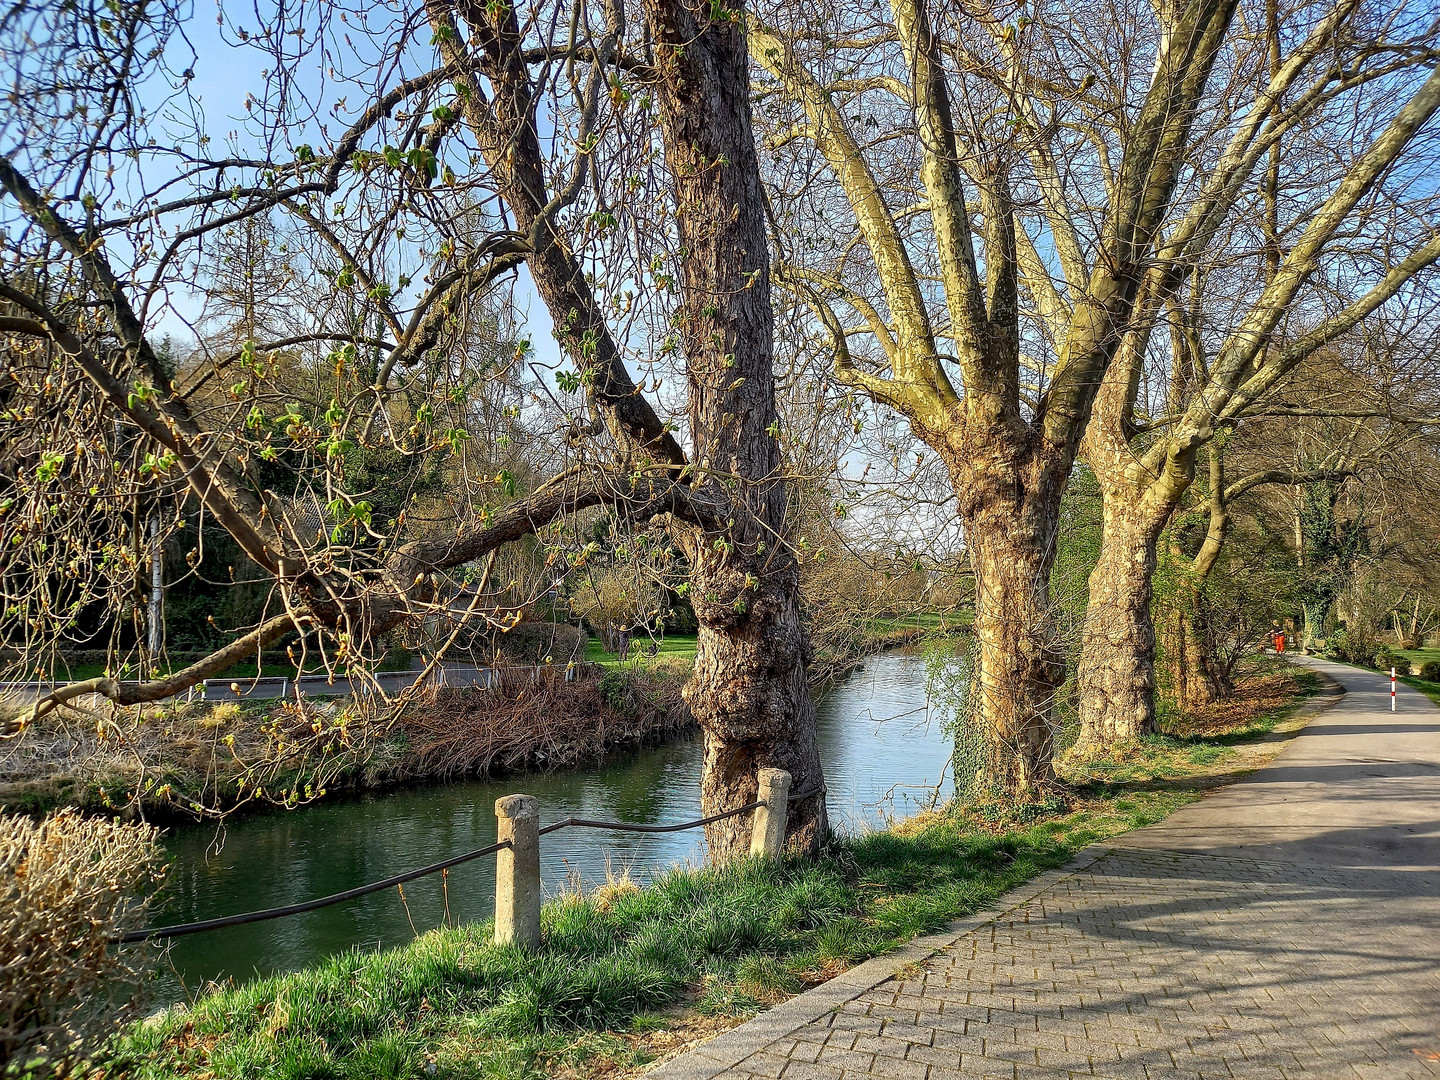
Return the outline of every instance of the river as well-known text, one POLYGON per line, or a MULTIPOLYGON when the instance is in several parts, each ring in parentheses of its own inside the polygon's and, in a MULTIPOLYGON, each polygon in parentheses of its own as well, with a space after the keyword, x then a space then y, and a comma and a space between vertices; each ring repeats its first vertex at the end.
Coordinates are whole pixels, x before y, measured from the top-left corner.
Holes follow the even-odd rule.
MULTIPOLYGON (((494 800, 521 791, 539 798, 542 824, 573 815, 646 824, 673 824, 698 817, 701 741, 697 735, 574 770, 399 790, 240 818, 222 825, 177 827, 165 840, 172 862, 158 924, 204 919, 328 895, 495 842, 494 800)), ((888 815, 905 816, 930 803, 939 784, 948 796, 950 743, 941 730, 941 714, 927 703, 925 662, 915 654, 891 653, 873 658, 835 685, 817 701, 818 737, 833 824, 849 832, 880 826, 888 815)), ((404 901, 391 889, 310 913, 177 939, 169 953, 160 996, 173 1001, 192 994, 207 981, 295 970, 352 947, 371 949, 401 944, 438 925, 489 919, 494 913, 494 858, 483 858, 404 886, 404 901)), ((542 875, 547 892, 604 882, 607 873, 627 872, 638 882, 666 866, 703 860, 702 830, 650 835, 571 829, 542 839, 542 875)))

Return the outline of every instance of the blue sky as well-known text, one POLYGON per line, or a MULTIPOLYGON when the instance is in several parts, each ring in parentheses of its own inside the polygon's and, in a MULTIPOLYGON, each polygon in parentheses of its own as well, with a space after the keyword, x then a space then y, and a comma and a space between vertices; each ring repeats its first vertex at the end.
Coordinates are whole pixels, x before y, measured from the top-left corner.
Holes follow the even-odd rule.
MULTIPOLYGON (((237 32, 242 29, 253 33, 260 22, 253 5, 218 4, 197 0, 184 24, 184 41, 174 41, 172 67, 181 71, 188 65, 194 74, 189 91, 203 112, 207 132, 218 142, 232 131, 238 133, 243 148, 250 120, 245 107, 247 96, 262 92, 260 54, 237 45, 237 32)), ((562 361, 547 308, 536 293, 527 269, 519 270, 515 291, 517 321, 533 345, 535 363, 543 369, 555 369, 562 361)), ((161 335, 168 334, 184 345, 194 342, 191 325, 200 314, 203 298, 195 294, 173 296, 171 309, 160 315, 155 328, 161 335)), ((319 141, 318 132, 295 134, 293 142, 319 141)), ((299 67, 300 76, 315 75, 315 61, 299 67)), ((337 96, 332 92, 325 102, 326 112, 337 96)), ((311 86, 319 88, 318 78, 311 86)))

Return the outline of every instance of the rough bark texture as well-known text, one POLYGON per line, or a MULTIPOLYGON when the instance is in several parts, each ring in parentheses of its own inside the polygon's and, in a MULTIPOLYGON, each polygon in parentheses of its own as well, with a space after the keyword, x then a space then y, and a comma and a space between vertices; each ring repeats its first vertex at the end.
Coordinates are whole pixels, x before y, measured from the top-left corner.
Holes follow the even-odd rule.
POLYGON ((1233 690, 1229 680, 1211 655, 1204 619, 1203 602, 1199 585, 1186 581, 1179 589, 1165 616, 1165 649, 1168 670, 1176 703, 1184 712, 1194 712, 1218 701, 1233 690))
POLYGON ((844 192, 884 293, 885 315, 869 303, 849 302, 886 355, 883 370, 856 363, 849 346, 848 321, 809 283, 825 280, 797 267, 794 287, 832 336, 836 379, 905 415, 915 435, 940 453, 949 467, 977 578, 977 638, 980 652, 975 715, 994 753, 984 783, 1018 795, 1049 782, 1053 711, 1064 670, 1048 590, 1062 495, 1099 386, 1134 313, 1136 296, 1187 158, 1183 151, 1212 65, 1235 8, 1233 0, 1185 2, 1167 14, 1168 29, 1145 100, 1131 122, 1092 268, 1086 269, 1065 210, 1053 212, 1051 230, 1066 266, 1070 302, 1061 304, 1047 270, 1026 282, 1052 320, 1057 356, 1038 400, 1021 389, 1020 260, 1037 265, 1028 235, 1016 226, 1008 162, 1013 146, 991 151, 973 129, 958 130, 950 99, 949 56, 934 32, 926 0, 893 0, 890 6, 909 84, 903 95, 913 108, 919 173, 933 230, 936 268, 950 325, 942 349, 929 313, 934 279, 922 281, 911 263, 906 238, 889 208, 887 186, 871 168, 851 116, 779 33, 757 31, 755 59, 806 114, 808 133, 844 192), (974 187, 985 224, 983 280, 970 218, 967 188, 974 187), (964 393, 957 392, 949 372, 959 371, 964 393))
MULTIPOLYGON (((683 297, 675 323, 683 332, 694 456, 688 460, 627 373, 605 318, 556 221, 557 197, 548 191, 530 72, 524 60, 521 26, 513 6, 464 5, 469 47, 491 93, 475 79, 466 87, 466 116, 518 226, 531 236, 530 271, 556 325, 559 341, 585 368, 592 402, 632 467, 658 462, 664 475, 687 479, 679 540, 691 561, 691 596, 700 624, 697 663, 685 696, 707 739, 702 799, 706 814, 724 812, 754 799, 759 767, 781 767, 793 775, 793 791, 809 796, 790 805, 790 842, 812 849, 828 829, 807 675, 808 643, 798 609, 798 569, 782 535, 785 500, 777 445, 768 430, 775 421, 772 325, 767 244, 751 117, 743 12, 715 4, 692 10, 680 0, 645 0, 644 12, 655 61, 652 67, 682 253, 676 271, 683 297)), ((748 813, 710 827, 711 858, 724 859, 747 851, 751 821, 748 813)), ((443 4, 430 4, 448 60, 466 69, 466 49, 443 4)), ((617 5, 607 11, 608 34, 619 35, 624 21, 617 5)))
POLYGON ((966 531, 976 580, 976 616, 974 629, 977 652, 974 676, 972 720, 985 736, 984 759, 976 763, 975 786, 1008 793, 1029 793, 1053 782, 1054 706, 1065 675, 1064 654, 1057 641, 1048 584, 1054 550, 1026 544, 1022 535, 1010 533, 991 515, 966 531))
POLYGON ((975 623, 976 669, 973 674, 971 722, 984 738, 983 759, 974 763, 976 770, 972 782, 977 788, 1025 796, 1053 783, 1054 707, 1065 678, 1064 650, 1058 639, 1049 585, 1054 559, 1059 500, 1051 488, 1064 483, 1050 470, 1007 454, 1001 441, 980 437, 963 444, 949 461, 976 580, 975 623))
MULTIPOLYGON (((646 0, 645 11, 655 55, 667 163, 676 186, 677 224, 684 256, 681 264, 682 304, 679 316, 687 362, 695 489, 732 504, 734 524, 723 532, 695 532, 684 542, 691 565, 691 597, 699 624, 696 667, 684 695, 706 736, 701 802, 708 816, 754 800, 760 767, 790 771, 793 793, 810 796, 790 803, 787 835, 789 846, 813 851, 828 829, 814 715, 806 675, 810 649, 799 609, 798 568, 784 537, 785 490, 774 436, 773 323, 763 202, 752 125, 745 30, 742 14, 714 5, 693 10, 681 0, 646 0)), ((722 860, 749 852, 750 814, 707 827, 711 859, 722 860)))
POLYGON ((1224 471, 1225 438, 1214 440, 1209 446, 1210 474, 1209 524, 1205 538, 1193 559, 1181 551, 1178 544, 1172 548, 1171 554, 1180 570, 1169 609, 1170 637, 1168 641, 1173 689, 1176 701, 1183 710, 1192 712, 1212 704, 1229 694, 1233 688, 1229 673, 1214 658, 1210 633, 1206 623, 1205 583, 1215 567, 1227 537, 1230 521, 1225 494, 1224 471))
MULTIPOLYGON (((1138 456, 1131 443, 1136 434, 1134 404, 1152 327, 1147 324, 1128 332, 1100 387, 1082 451, 1100 486, 1103 498, 1102 542, 1097 564, 1091 573, 1077 687, 1080 727, 1077 748, 1083 753, 1095 753, 1155 731, 1155 630, 1152 613, 1153 583, 1160 534, 1192 484, 1199 438, 1165 440, 1163 456, 1138 456)), ((1190 362, 1178 365, 1172 395, 1182 395, 1194 361, 1186 351, 1187 338, 1174 339, 1175 353, 1190 362)), ((1145 278, 1137 308, 1154 311, 1165 284, 1157 275, 1145 278)))
POLYGON ((1151 611, 1158 536, 1168 513, 1158 514, 1149 506, 1134 507, 1106 494, 1101 553, 1089 580, 1089 598, 1083 632, 1079 685, 1080 729, 1079 748, 1094 751, 1156 731, 1154 702, 1155 682, 1154 659, 1155 633, 1151 611))

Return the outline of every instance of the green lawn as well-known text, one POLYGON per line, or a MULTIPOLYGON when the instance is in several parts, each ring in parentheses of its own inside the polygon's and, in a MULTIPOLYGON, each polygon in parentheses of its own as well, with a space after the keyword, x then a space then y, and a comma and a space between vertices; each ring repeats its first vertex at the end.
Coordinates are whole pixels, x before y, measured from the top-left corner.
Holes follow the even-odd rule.
POLYGON ((924 611, 902 616, 874 618, 869 625, 869 629, 876 634, 886 634, 911 628, 948 630, 960 627, 969 627, 973 622, 973 614, 969 612, 942 612, 924 611))
POLYGON ((1062 865, 1091 841, 1158 820, 1191 797, 1180 792, 1140 792, 1030 827, 986 828, 957 815, 944 815, 921 827, 842 841, 820 860, 744 861, 722 869, 671 870, 639 890, 625 882, 584 896, 568 894, 546 904, 542 917, 544 944, 537 953, 491 943, 488 923, 431 931, 407 946, 381 952, 352 950, 308 971, 260 980, 205 996, 192 1008, 175 1008, 137 1025, 122 1043, 111 1073, 144 1080, 178 1077, 391 1080, 429 1075, 448 1080, 533 1080, 577 1069, 590 1075, 645 1064, 649 1056, 630 1037, 675 1023, 676 1006, 708 1015, 745 1015, 980 908, 1044 870, 1062 865))
POLYGON ((1428 681, 1415 677, 1401 676, 1401 681, 1423 693, 1439 706, 1440 704, 1440 682, 1428 681))
MULTIPOLYGON (((971 619, 968 613, 963 614, 932 612, 920 612, 899 617, 873 619, 868 626, 868 631, 879 638, 907 629, 946 630, 970 625, 971 619)), ((646 652, 658 643, 645 635, 636 635, 632 640, 628 663, 643 663, 671 659, 688 663, 693 661, 696 653, 696 636, 692 634, 668 634, 658 640, 659 650, 652 656, 646 652)), ((598 638, 593 637, 588 640, 585 657, 587 661, 610 665, 620 664, 616 654, 605 651, 598 638)))
POLYGON ((1396 650, 1396 655, 1403 656, 1418 664, 1433 661, 1440 661, 1440 648, 1426 649, 1396 650))
MULTIPOLYGON (((663 660, 676 660, 692 663, 696 655, 697 641, 696 635, 670 634, 657 640, 643 635, 632 637, 628 660, 623 662, 628 665, 645 664, 663 660), (649 651, 658 645, 658 649, 651 655, 649 651)), ((612 666, 622 664, 617 654, 605 651, 599 639, 592 636, 587 643, 585 660, 612 666)))
MULTIPOLYGON (((666 660, 693 662, 696 651, 696 636, 692 634, 667 634, 658 641, 658 649, 653 655, 648 652, 657 642, 646 635, 633 636, 628 664, 642 664, 666 660)), ((919 612, 901 617, 873 619, 869 625, 870 632, 882 636, 913 627, 943 630, 970 625, 968 613, 919 612)), ((585 660, 612 666, 621 663, 617 655, 605 651, 598 638, 591 637, 587 643, 585 660)), ((58 672, 57 677, 78 681, 104 675, 103 664, 75 664, 66 672, 58 672)), ((287 664, 265 664, 257 677, 276 678, 294 678, 295 668, 287 664)), ((242 663, 215 677, 236 680, 256 678, 256 668, 253 663, 242 663)), ((382 663, 380 670, 406 670, 420 665, 422 659, 417 657, 412 663, 382 663)), ((162 674, 183 668, 186 664, 174 664, 162 669, 162 674)), ((324 672, 322 668, 307 669, 307 674, 324 672)), ((133 673, 127 673, 126 677, 133 678, 133 673)))

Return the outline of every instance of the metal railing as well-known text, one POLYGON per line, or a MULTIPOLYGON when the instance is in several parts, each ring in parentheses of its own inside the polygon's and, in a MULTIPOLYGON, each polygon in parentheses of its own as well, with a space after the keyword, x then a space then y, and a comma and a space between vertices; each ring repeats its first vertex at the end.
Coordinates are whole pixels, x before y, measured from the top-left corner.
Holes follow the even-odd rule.
POLYGON ((789 804, 826 793, 823 783, 799 795, 789 794, 790 774, 781 770, 761 769, 758 777, 760 798, 722 813, 672 825, 648 825, 570 817, 539 828, 538 803, 531 795, 510 795, 496 801, 501 837, 496 843, 354 888, 299 903, 197 921, 130 932, 114 940, 121 944, 167 939, 306 913, 385 890, 491 854, 509 857, 497 859, 495 940, 538 943, 541 890, 539 875, 539 837, 569 828, 589 828, 638 833, 670 833, 699 828, 753 811, 751 855, 774 857, 782 852, 789 804))

